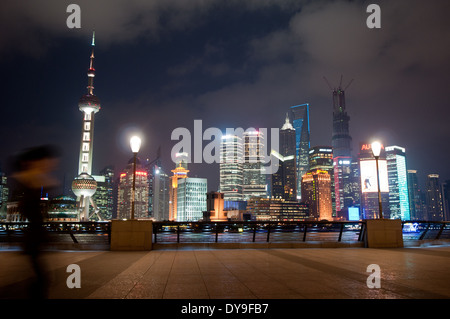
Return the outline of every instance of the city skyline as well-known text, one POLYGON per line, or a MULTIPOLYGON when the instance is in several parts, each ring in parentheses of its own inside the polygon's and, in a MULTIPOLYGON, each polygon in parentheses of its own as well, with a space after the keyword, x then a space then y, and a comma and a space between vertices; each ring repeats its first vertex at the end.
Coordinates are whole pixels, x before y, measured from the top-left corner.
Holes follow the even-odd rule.
MULTIPOLYGON (((141 132, 143 143, 140 158, 153 160, 160 146, 163 168, 169 172, 174 166, 170 159, 170 150, 177 141, 171 141, 170 133, 178 127, 192 128, 195 119, 202 119, 204 127, 237 128, 281 127, 286 114, 292 106, 308 103, 310 107, 310 146, 331 145, 333 104, 332 93, 324 80, 324 75, 336 89, 343 74, 345 84, 354 79, 346 94, 346 110, 350 117, 350 134, 354 151, 361 142, 377 138, 385 145, 399 145, 407 151, 407 169, 417 170, 419 182, 423 189, 427 174, 439 174, 442 182, 450 178, 450 169, 441 158, 450 154, 446 141, 450 133, 445 118, 449 62, 444 58, 450 51, 440 40, 449 23, 441 14, 447 5, 439 2, 418 6, 419 2, 381 3, 383 22, 381 30, 370 30, 365 25, 367 3, 338 1, 320 6, 304 2, 287 1, 280 4, 270 1, 262 3, 247 1, 241 6, 236 2, 214 6, 195 1, 189 6, 174 1, 163 5, 134 3, 127 12, 120 13, 116 7, 106 8, 83 1, 79 2, 82 12, 82 28, 69 30, 65 25, 67 4, 48 1, 52 9, 44 13, 46 6, 2 3, 2 11, 11 15, 1 23, 11 23, 0 44, 2 72, 9 75, 9 82, 2 88, 3 104, 13 106, 1 108, 7 121, 1 127, 3 137, 13 134, 15 138, 4 140, 1 162, 3 171, 7 171, 7 158, 24 148, 49 143, 59 145, 63 152, 59 176, 62 182, 63 174, 76 176, 80 119, 77 104, 80 95, 85 92, 86 62, 92 31, 96 31, 96 92, 102 99, 102 110, 96 123, 95 151, 92 173, 96 174, 107 165, 114 165, 117 175, 132 155, 128 142, 129 133, 141 132), (148 20, 159 17, 154 24, 139 21, 138 10, 149 14, 148 20), (136 22, 136 28, 127 31, 116 29, 130 22, 136 22), (15 24, 33 17, 21 29, 15 24), (436 14, 431 24, 431 14, 422 17, 423 12, 436 14), (331 44, 335 50, 333 56, 328 51, 331 44), (440 50, 423 50, 425 46, 440 50), (392 44, 394 38, 403 39, 392 44), (339 41, 332 38, 340 34, 339 41)), ((218 190, 219 182, 219 164, 191 163, 191 177, 208 178, 208 191, 218 190)))

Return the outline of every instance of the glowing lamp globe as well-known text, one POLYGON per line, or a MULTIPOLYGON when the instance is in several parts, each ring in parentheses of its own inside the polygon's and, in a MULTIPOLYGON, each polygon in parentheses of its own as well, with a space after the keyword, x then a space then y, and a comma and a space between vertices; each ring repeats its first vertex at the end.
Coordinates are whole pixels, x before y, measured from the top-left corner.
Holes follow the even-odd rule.
POLYGON ((137 136, 133 136, 130 140, 130 144, 132 152, 134 153, 138 153, 141 145, 141 139, 137 136))
POLYGON ((90 197, 94 195, 96 191, 97 187, 97 183, 94 178, 90 175, 86 173, 83 173, 76 177, 72 183, 72 189, 74 193, 77 197, 83 196, 85 197, 89 196, 90 197))
POLYGON ((371 146, 373 155, 376 157, 380 156, 382 146, 380 142, 376 141, 371 144, 371 146))

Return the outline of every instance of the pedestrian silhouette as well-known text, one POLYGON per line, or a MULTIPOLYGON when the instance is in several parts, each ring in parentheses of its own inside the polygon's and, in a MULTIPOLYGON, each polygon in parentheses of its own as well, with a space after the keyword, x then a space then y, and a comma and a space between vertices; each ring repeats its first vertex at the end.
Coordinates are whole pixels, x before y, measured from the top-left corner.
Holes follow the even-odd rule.
POLYGON ((41 189, 43 188, 47 190, 56 187, 58 183, 51 173, 57 168, 59 159, 59 152, 54 146, 39 146, 24 151, 13 159, 12 167, 13 171, 12 177, 14 178, 17 184, 17 190, 20 195, 19 202, 19 211, 24 219, 28 222, 24 229, 23 252, 29 256, 31 265, 35 275, 28 292, 30 298, 37 299, 47 298, 49 282, 47 276, 47 269, 42 257, 42 251, 47 240, 47 235, 43 225, 44 219, 43 213, 41 207, 41 189))

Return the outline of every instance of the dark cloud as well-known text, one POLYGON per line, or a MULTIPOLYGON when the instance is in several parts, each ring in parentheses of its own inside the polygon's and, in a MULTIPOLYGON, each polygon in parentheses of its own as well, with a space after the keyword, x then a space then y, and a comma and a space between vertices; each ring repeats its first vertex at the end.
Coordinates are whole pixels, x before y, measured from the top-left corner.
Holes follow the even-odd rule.
MULTIPOLYGON (((230 1, 196 0, 146 1, 142 0, 120 1, 82 1, 76 2, 82 7, 82 29, 70 30, 65 26, 69 1, 42 1, 30 2, 2 1, 0 13, 0 55, 26 62, 31 55, 41 65, 50 64, 49 58, 58 59, 50 49, 59 48, 59 54, 69 57, 73 69, 62 67, 61 60, 56 61, 67 78, 78 77, 73 82, 57 84, 66 109, 74 108, 65 118, 61 115, 56 122, 40 124, 39 131, 48 138, 55 129, 67 143, 67 153, 75 155, 70 165, 76 167, 79 121, 76 102, 84 87, 84 67, 80 41, 88 43, 91 31, 95 28, 97 36, 97 64, 96 91, 104 105, 96 123, 95 160, 97 169, 112 162, 118 167, 128 159, 127 134, 134 129, 140 129, 146 137, 142 156, 153 157, 160 144, 166 161, 170 167, 171 131, 177 127, 192 127, 194 119, 202 119, 205 127, 280 127, 290 106, 303 103, 311 103, 311 145, 331 144, 331 93, 322 76, 327 77, 333 86, 337 86, 343 73, 345 85, 354 79, 346 94, 348 111, 351 117, 350 128, 356 154, 359 143, 375 137, 381 138, 387 143, 407 147, 408 165, 425 173, 437 172, 450 179, 450 169, 441 161, 443 153, 450 157, 448 115, 448 84, 450 79, 449 44, 450 21, 447 17, 450 7, 448 1, 378 1, 382 11, 382 28, 374 31, 366 27, 368 1, 278 1, 274 0, 230 1), (68 130, 69 114, 73 117, 68 130)), ((212 176, 211 183, 217 185, 217 166, 195 165, 193 171, 198 175, 212 176)), ((33 126, 21 126, 22 135, 32 134, 33 126)))

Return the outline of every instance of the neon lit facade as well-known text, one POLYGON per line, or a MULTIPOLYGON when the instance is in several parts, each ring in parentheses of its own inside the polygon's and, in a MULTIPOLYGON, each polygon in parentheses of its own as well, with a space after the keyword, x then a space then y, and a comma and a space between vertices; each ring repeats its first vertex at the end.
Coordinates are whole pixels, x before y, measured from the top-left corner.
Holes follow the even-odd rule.
POLYGON ((397 146, 387 146, 385 149, 386 153, 389 189, 390 218, 393 219, 411 220, 409 201, 407 172, 406 165, 406 156, 404 148, 397 146))

